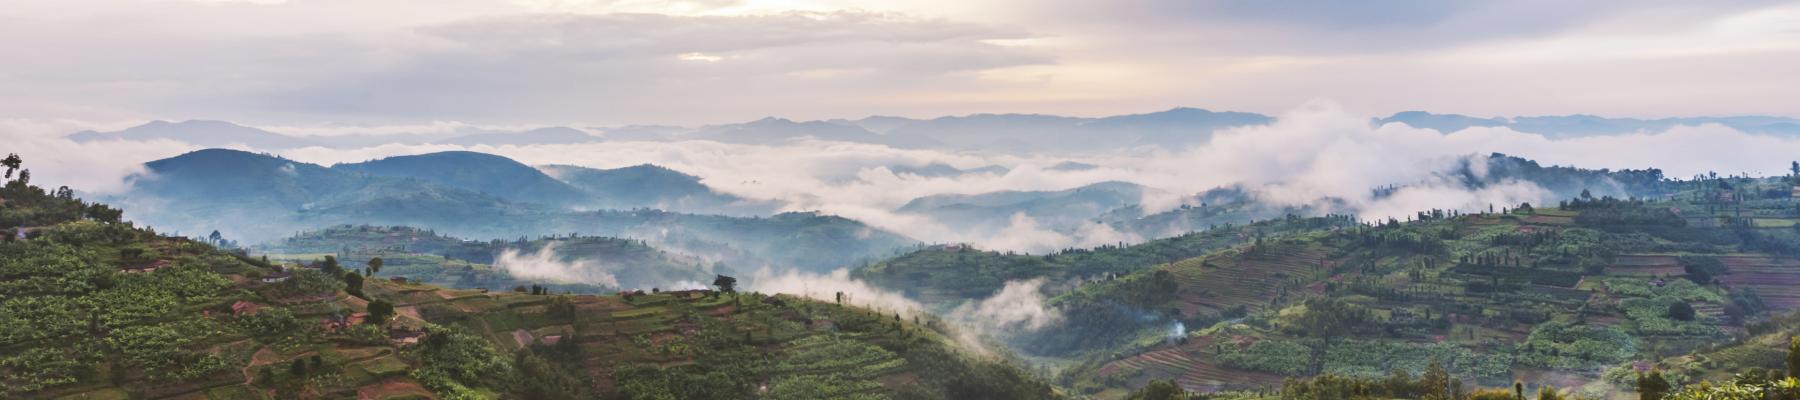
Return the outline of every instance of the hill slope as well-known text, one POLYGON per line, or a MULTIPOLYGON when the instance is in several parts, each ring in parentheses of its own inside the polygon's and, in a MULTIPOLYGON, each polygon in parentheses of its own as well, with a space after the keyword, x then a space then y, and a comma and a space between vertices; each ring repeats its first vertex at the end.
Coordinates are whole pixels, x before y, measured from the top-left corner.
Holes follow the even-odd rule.
POLYGON ((407 156, 398 156, 358 163, 333 165, 331 169, 378 176, 418 179, 444 186, 486 194, 514 202, 559 205, 583 204, 587 199, 584 193, 529 166, 501 156, 465 151, 451 151, 407 156))
POLYGON ((952 348, 940 322, 786 296, 693 291, 613 296, 578 296, 458 290, 364 277, 328 262, 319 269, 275 265, 185 238, 167 237, 118 221, 115 211, 11 180, 0 193, 0 310, 0 398, 463 398, 848 398, 1037 399, 1058 397, 1051 388, 1006 363, 974 358, 952 348))

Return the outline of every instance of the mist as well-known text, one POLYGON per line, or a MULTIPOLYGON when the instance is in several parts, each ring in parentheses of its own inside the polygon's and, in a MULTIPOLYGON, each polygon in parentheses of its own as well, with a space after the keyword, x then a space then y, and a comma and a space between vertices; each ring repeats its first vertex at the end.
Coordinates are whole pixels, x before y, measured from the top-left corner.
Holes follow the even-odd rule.
MULTIPOLYGON (((782 203, 782 211, 817 211, 853 219, 928 243, 968 243, 990 250, 1034 252, 1154 239, 1091 224, 1058 225, 1016 214, 1000 226, 974 227, 959 221, 895 211, 914 198, 943 194, 976 194, 1004 190, 1052 192, 1105 181, 1124 181, 1146 186, 1142 211, 1153 213, 1193 204, 1191 194, 1229 185, 1243 188, 1258 201, 1274 207, 1305 207, 1314 212, 1356 213, 1367 218, 1399 217, 1427 209, 1485 210, 1489 206, 1554 203, 1551 193, 1529 182, 1499 182, 1474 190, 1442 177, 1463 165, 1477 165, 1490 153, 1499 152, 1535 160, 1545 165, 1571 165, 1588 168, 1661 168, 1672 178, 1712 172, 1764 175, 1781 172, 1800 149, 1800 139, 1743 133, 1720 125, 1678 126, 1665 131, 1558 139, 1501 128, 1472 128, 1446 134, 1401 124, 1371 125, 1369 116, 1352 113, 1329 101, 1312 101, 1279 116, 1274 124, 1220 130, 1208 143, 1182 148, 1144 147, 1097 149, 1087 154, 1023 154, 1007 150, 953 151, 896 148, 882 145, 803 139, 761 144, 735 144, 701 140, 669 141, 616 140, 582 144, 477 146, 388 144, 357 148, 310 147, 278 151, 289 159, 325 164, 449 150, 495 153, 533 165, 560 164, 613 168, 650 163, 698 176, 712 189, 753 200, 782 203), (894 172, 897 166, 919 167, 936 163, 964 169, 1001 165, 1006 171, 936 176, 894 172), (1099 166, 1091 169, 1052 169, 1066 160, 1099 166), (1389 196, 1374 196, 1369 189, 1392 185, 1403 187, 1389 196)), ((142 172, 140 163, 193 149, 180 143, 122 141, 77 143, 46 133, 101 124, 12 122, 2 130, 26 159, 38 181, 94 192, 124 191, 124 176, 142 172)), ((333 128, 279 127, 283 131, 311 133, 330 138, 333 128)), ((428 129, 478 129, 470 124, 433 122, 428 129)), ((398 132, 401 128, 359 127, 358 132, 398 132)))
POLYGON ((569 283, 578 283, 613 288, 622 288, 616 276, 599 263, 589 260, 579 260, 562 261, 554 249, 559 245, 552 242, 532 253, 523 253, 515 249, 504 249, 495 261, 494 267, 504 270, 517 277, 532 279, 539 279, 569 283))

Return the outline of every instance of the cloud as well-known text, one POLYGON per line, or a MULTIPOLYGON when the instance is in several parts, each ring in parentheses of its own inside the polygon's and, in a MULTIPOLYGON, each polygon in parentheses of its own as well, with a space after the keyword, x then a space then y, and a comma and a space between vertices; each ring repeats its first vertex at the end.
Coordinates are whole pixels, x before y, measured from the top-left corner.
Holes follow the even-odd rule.
POLYGON ((1063 316, 1058 310, 1047 306, 1041 290, 1046 280, 1042 278, 1029 280, 1006 282, 1001 290, 991 297, 974 302, 966 303, 954 309, 945 317, 990 333, 1007 332, 1033 331, 1047 327, 1060 321, 1063 316))
POLYGON ((875 288, 862 281, 850 279, 848 269, 839 269, 823 275, 813 274, 790 269, 777 273, 766 267, 756 271, 752 276, 749 287, 751 291, 775 294, 788 294, 828 302, 836 302, 840 293, 846 296, 845 304, 910 316, 925 310, 920 304, 899 294, 875 288))
MULTIPOLYGON (((1218 131, 1210 143, 1184 148, 1095 149, 1092 153, 1061 156, 1010 153, 1005 149, 954 152, 811 140, 763 144, 735 144, 693 140, 670 142, 618 140, 568 145, 476 146, 387 144, 360 148, 304 148, 277 152, 294 160, 326 164, 449 150, 469 150, 503 155, 530 164, 574 164, 605 169, 650 163, 697 175, 711 188, 752 199, 780 201, 791 211, 815 211, 844 216, 930 243, 970 242, 987 249, 1033 252, 1145 240, 1096 224, 1052 224, 1018 215, 997 226, 974 228, 963 222, 894 211, 917 197, 944 194, 974 194, 1005 190, 1034 191, 1063 190, 1103 181, 1129 181, 1150 187, 1145 193, 1173 193, 1144 198, 1145 206, 1156 211, 1180 205, 1188 195, 1223 186, 1241 186, 1262 200, 1279 205, 1332 205, 1319 211, 1361 212, 1365 218, 1401 217, 1426 208, 1485 210, 1488 204, 1554 203, 1543 190, 1522 182, 1501 182, 1476 191, 1466 190, 1442 175, 1496 151, 1528 158, 1547 165, 1572 165, 1590 168, 1662 168, 1672 178, 1709 172, 1779 174, 1800 150, 1800 139, 1739 132, 1723 126, 1677 126, 1662 132, 1556 139, 1499 128, 1473 128, 1449 134, 1397 124, 1370 126, 1369 117, 1317 100, 1281 115, 1275 124, 1218 131), (1008 172, 934 177, 893 173, 892 165, 922 166, 936 163, 965 168, 998 165, 1008 172), (1062 170, 1049 167, 1065 161, 1077 161, 1100 166, 1085 170, 1062 170), (1408 186, 1392 196, 1374 197, 1369 189, 1389 185, 1408 186)), ((106 124, 10 120, 4 134, 19 138, 21 152, 42 183, 70 185, 84 191, 117 192, 121 176, 138 171, 138 163, 178 154, 191 148, 176 142, 99 142, 75 144, 53 134, 106 124)), ((357 127, 362 132, 391 132, 405 129, 371 125, 357 127)), ((443 123, 483 130, 486 126, 443 123)))
MULTIPOLYGON (((1063 318, 1060 312, 1046 305, 1041 289, 1045 282, 1042 278, 1024 281, 1009 281, 993 296, 963 304, 942 317, 951 325, 951 334, 960 346, 980 354, 992 354, 985 340, 991 338, 1006 338, 1019 333, 1051 327, 1063 318)), ((795 295, 825 302, 836 302, 842 293, 844 304, 876 310, 882 313, 897 313, 906 318, 926 310, 921 304, 900 294, 872 287, 866 283, 848 277, 848 270, 841 269, 822 275, 787 270, 778 274, 764 267, 757 271, 749 282, 749 290, 762 293, 795 295)))
POLYGON ((32 182, 38 186, 53 188, 65 185, 87 194, 114 194, 126 190, 126 176, 145 173, 143 163, 195 149, 192 145, 166 140, 146 142, 118 141, 101 141, 77 143, 62 137, 75 130, 115 128, 119 124, 95 123, 61 120, 46 121, 19 119, 0 119, 0 153, 17 153, 24 159, 24 167, 33 173, 32 182))
POLYGON ((523 253, 515 249, 506 249, 495 259, 494 266, 518 277, 530 279, 542 279, 561 282, 580 283, 615 288, 621 287, 617 277, 608 271, 606 267, 592 260, 579 259, 565 261, 556 254, 555 247, 559 244, 552 242, 532 253, 523 253))

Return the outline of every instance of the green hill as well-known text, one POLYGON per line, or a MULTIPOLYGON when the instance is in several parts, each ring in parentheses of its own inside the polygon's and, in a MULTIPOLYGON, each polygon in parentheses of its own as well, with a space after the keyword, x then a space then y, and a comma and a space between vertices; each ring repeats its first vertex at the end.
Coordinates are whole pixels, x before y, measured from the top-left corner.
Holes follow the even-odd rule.
POLYGON ((912 318, 786 296, 704 291, 669 292, 624 296, 582 296, 459 290, 366 277, 327 265, 320 269, 275 265, 263 259, 222 251, 199 240, 166 236, 119 221, 117 211, 10 179, 0 195, 0 349, 0 398, 424 398, 641 399, 682 398, 947 398, 1041 399, 1058 397, 1054 390, 1005 362, 969 356, 948 344, 945 325, 929 317, 912 318))
MULTIPOLYGON (((1683 192, 1655 201, 1587 197, 1566 202, 1558 209, 1529 209, 1467 215, 1427 211, 1410 222, 1390 221, 1374 226, 1280 234, 1220 252, 1159 265, 1071 290, 1051 300, 1069 324, 1016 339, 1027 353, 1063 354, 1079 349, 1088 361, 1064 372, 1063 381, 1078 393, 1098 393, 1117 386, 1138 387, 1165 378, 1193 392, 1280 387, 1284 377, 1320 375, 1376 380, 1400 371, 1416 376, 1434 362, 1444 364, 1451 375, 1472 385, 1509 386, 1515 379, 1597 396, 1630 391, 1633 365, 1672 365, 1666 358, 1708 352, 1720 343, 1769 341, 1745 336, 1746 329, 1770 317, 1800 310, 1791 284, 1800 278, 1796 232, 1783 222, 1796 219, 1789 199, 1769 189, 1791 185, 1786 178, 1710 179, 1677 184, 1683 192), (1175 322, 1189 328, 1178 335, 1167 334, 1175 322)), ((1768 360, 1730 359, 1669 376, 1680 384, 1770 365, 1768 360)))
POLYGON ((377 176, 417 179, 448 187, 471 191, 505 199, 512 202, 554 205, 581 205, 589 202, 587 194, 532 167, 502 156, 466 151, 450 151, 416 155, 398 156, 356 163, 332 165, 331 169, 377 176))
POLYGON ((717 274, 738 275, 721 263, 710 263, 698 258, 666 252, 637 240, 605 237, 569 236, 507 241, 500 240, 476 241, 463 240, 416 228, 342 225, 302 233, 254 248, 255 252, 275 260, 302 263, 316 262, 330 254, 346 266, 366 266, 373 257, 384 259, 378 275, 455 288, 480 288, 503 290, 526 285, 545 285, 558 292, 567 290, 579 293, 610 293, 633 288, 675 288, 708 282, 717 274), (571 269, 554 274, 539 274, 513 272, 495 262, 510 252, 517 258, 528 258, 546 250, 550 256, 545 259, 571 269), (611 276, 616 285, 593 282, 568 282, 569 278, 601 275, 611 276))
POLYGON ((607 209, 623 209, 650 208, 681 212, 739 215, 768 215, 779 206, 771 202, 754 201, 715 191, 700 182, 700 178, 656 165, 645 164, 613 169, 598 169, 567 165, 548 165, 538 167, 548 174, 588 193, 592 198, 591 207, 607 209))
MULTIPOLYGON (((844 218, 813 213, 793 213, 744 217, 692 214, 647 209, 586 211, 520 202, 421 179, 369 175, 240 151, 215 149, 194 152, 147 164, 150 173, 136 178, 131 191, 113 199, 129 208, 140 207, 148 212, 132 211, 131 219, 173 232, 208 232, 217 230, 236 241, 250 243, 274 240, 296 232, 337 225, 397 225, 423 227, 465 238, 507 238, 579 234, 642 239, 664 248, 713 259, 736 258, 746 265, 768 264, 820 272, 888 255, 895 249, 915 243, 911 239, 844 218)), ((486 163, 499 156, 469 156, 486 163)), ((468 178, 449 170, 447 180, 468 178)), ((525 175, 545 176, 533 168, 525 175)), ((404 162, 410 169, 421 161, 404 162)))

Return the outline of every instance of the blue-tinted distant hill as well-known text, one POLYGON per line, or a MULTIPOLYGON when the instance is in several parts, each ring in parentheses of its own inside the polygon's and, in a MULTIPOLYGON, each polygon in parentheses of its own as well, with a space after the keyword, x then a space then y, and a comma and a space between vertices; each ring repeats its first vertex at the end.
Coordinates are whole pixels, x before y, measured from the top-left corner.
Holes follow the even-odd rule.
POLYGON ((157 120, 123 130, 110 132, 84 131, 68 135, 69 139, 79 142, 109 140, 172 140, 205 147, 219 147, 243 145, 266 150, 280 150, 320 145, 320 142, 307 138, 289 136, 223 121, 193 120, 174 122, 157 120))
POLYGON ((566 144, 586 143, 600 141, 601 138, 573 128, 563 127, 547 127, 518 132, 489 132, 469 134, 436 141, 436 143, 467 146, 484 145, 498 146, 503 145, 566 144))
POLYGON ((1375 124, 1401 123, 1418 128, 1437 130, 1445 134, 1473 127, 1505 127, 1521 132, 1538 134, 1553 138, 1627 134, 1641 131, 1660 132, 1678 125, 1718 124, 1749 133, 1761 134, 1800 135, 1800 121, 1792 118, 1760 116, 1663 118, 1659 119, 1609 118, 1590 115, 1543 116, 1481 118, 1455 114, 1437 114, 1421 111, 1406 111, 1375 120, 1375 124))
MULTIPOLYGON (((419 227, 465 238, 506 239, 575 233, 642 239, 664 248, 713 260, 730 259, 751 270, 764 266, 826 271, 892 254, 895 249, 916 244, 912 239, 840 217, 810 213, 787 213, 764 217, 736 217, 651 210, 589 211, 585 208, 518 202, 417 177, 376 175, 294 161, 270 155, 211 148, 146 164, 149 173, 132 178, 132 189, 112 199, 117 203, 132 205, 129 218, 163 230, 195 235, 217 230, 236 241, 254 243, 290 235, 295 232, 343 224, 401 225, 419 227)), ((445 154, 439 153, 434 161, 459 160, 479 165, 517 163, 502 157, 483 154, 445 154)))
POLYGON ((533 203, 553 205, 579 205, 588 203, 588 196, 583 191, 553 178, 537 169, 505 157, 482 153, 462 151, 452 151, 416 155, 391 157, 359 163, 334 165, 331 169, 378 176, 410 178, 418 179, 449 187, 482 193, 520 203, 533 203))
POLYGON ((384 220, 446 222, 473 215, 481 216, 541 211, 537 206, 509 203, 499 198, 416 179, 358 174, 268 155, 223 149, 207 149, 146 163, 147 174, 132 177, 132 189, 114 200, 133 206, 133 219, 181 232, 226 231, 241 239, 260 240, 282 234, 308 216, 329 216, 333 219, 377 215, 384 220))
POLYGON ((1055 229, 1066 229, 1118 208, 1130 206, 1141 202, 1148 188, 1135 183, 1108 181, 1065 190, 1043 191, 1000 191, 976 194, 950 194, 919 197, 895 210, 900 213, 926 215, 938 221, 955 221, 959 227, 981 231, 996 231, 1011 225, 1014 215, 1022 214, 1033 219, 1038 225, 1055 229))
POLYGON ((647 208, 684 212, 737 215, 768 215, 780 205, 774 202, 752 200, 716 191, 702 183, 698 177, 656 165, 644 164, 614 169, 599 169, 568 165, 549 165, 537 167, 547 174, 586 192, 590 197, 588 207, 606 209, 624 209, 647 208))

